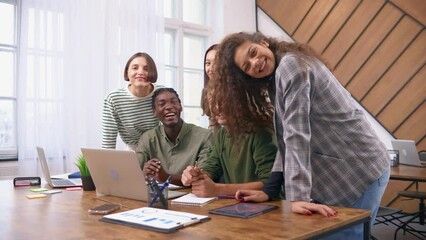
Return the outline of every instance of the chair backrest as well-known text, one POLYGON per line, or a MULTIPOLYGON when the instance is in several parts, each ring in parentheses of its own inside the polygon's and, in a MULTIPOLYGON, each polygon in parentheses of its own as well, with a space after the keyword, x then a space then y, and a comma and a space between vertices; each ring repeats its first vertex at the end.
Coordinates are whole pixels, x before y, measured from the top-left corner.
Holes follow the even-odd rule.
POLYGON ((418 152, 420 161, 426 161, 426 150, 422 150, 418 152))

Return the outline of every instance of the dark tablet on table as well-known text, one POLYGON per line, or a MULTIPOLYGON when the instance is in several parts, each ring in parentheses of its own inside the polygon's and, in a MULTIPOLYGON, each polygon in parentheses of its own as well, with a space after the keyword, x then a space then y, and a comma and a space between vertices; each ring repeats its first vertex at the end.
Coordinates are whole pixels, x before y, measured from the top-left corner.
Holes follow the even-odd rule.
POLYGON ((230 205, 210 210, 209 209, 209 213, 229 216, 241 218, 250 218, 273 210, 278 208, 278 206, 269 205, 256 203, 238 203, 230 205))

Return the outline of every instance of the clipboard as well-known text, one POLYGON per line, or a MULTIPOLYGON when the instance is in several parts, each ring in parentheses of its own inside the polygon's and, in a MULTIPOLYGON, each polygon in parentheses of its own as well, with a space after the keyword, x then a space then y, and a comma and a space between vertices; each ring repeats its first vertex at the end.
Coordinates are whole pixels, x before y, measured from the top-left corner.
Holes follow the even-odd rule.
POLYGON ((278 206, 270 205, 255 203, 238 203, 230 205, 210 210, 209 209, 209 213, 223 215, 240 218, 249 218, 257 216, 268 212, 278 208, 278 206))
POLYGON ((142 229, 151 230, 164 233, 170 233, 175 232, 179 229, 184 227, 203 222, 210 220, 210 217, 206 216, 183 212, 147 207, 144 207, 123 212, 106 215, 101 218, 100 221, 112 223, 120 224, 142 229))

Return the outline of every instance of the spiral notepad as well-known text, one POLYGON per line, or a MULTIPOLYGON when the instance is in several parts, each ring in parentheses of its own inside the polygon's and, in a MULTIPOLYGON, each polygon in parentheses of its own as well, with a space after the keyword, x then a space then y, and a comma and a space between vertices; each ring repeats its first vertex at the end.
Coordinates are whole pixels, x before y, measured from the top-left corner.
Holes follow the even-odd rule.
POLYGON ((190 193, 183 196, 172 200, 170 204, 179 205, 198 206, 203 206, 217 199, 216 197, 209 197, 205 198, 201 197, 197 197, 197 196, 191 193, 190 193))

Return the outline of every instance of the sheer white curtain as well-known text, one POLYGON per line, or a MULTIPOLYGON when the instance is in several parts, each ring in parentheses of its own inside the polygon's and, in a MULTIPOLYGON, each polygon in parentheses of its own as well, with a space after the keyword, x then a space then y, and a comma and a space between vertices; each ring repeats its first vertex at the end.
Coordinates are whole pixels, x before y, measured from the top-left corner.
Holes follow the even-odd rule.
POLYGON ((20 51, 19 55, 18 112, 18 125, 20 174, 39 174, 36 159, 35 146, 43 146, 54 174, 76 169, 73 163, 80 152, 80 147, 101 147, 101 117, 103 100, 107 93, 126 84, 123 78, 124 65, 129 57, 137 52, 147 52, 153 57, 157 64, 161 82, 163 65, 162 54, 164 23, 161 0, 26 0, 22 2, 20 51))

